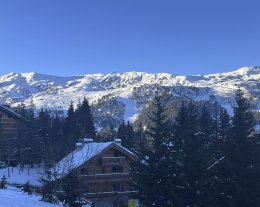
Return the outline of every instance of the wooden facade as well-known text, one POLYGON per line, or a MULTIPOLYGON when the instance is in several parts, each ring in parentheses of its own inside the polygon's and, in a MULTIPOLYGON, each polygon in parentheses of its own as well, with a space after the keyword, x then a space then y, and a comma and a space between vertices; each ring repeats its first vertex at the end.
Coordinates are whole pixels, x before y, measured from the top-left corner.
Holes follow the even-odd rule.
POLYGON ((0 105, 0 161, 14 160, 14 154, 15 148, 14 150, 15 144, 14 144, 16 141, 18 132, 18 128, 22 122, 23 118, 8 107, 9 106, 4 105, 0 105))
POLYGON ((77 174, 81 185, 81 189, 86 199, 92 202, 94 207, 128 207, 128 200, 131 198, 132 192, 129 185, 130 179, 130 163, 136 160, 136 157, 132 153, 116 143, 112 143, 99 153, 89 159, 77 168, 77 174))

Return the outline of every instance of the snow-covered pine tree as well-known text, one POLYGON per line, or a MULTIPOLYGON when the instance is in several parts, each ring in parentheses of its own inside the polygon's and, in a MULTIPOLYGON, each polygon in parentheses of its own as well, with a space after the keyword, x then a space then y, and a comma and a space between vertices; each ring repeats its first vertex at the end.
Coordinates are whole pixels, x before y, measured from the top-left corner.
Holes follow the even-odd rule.
POLYGON ((0 189, 6 189, 7 187, 7 179, 5 175, 3 175, 2 179, 1 177, 0 185, 0 189))
POLYGON ((55 176, 53 171, 51 170, 51 166, 46 164, 44 170, 44 171, 41 176, 39 180, 41 184, 40 191, 41 196, 43 201, 51 203, 58 203, 58 200, 56 196, 55 180, 55 176))
POLYGON ((81 207, 83 204, 82 200, 82 196, 80 192, 80 188, 77 173, 74 169, 70 169, 66 177, 63 178, 63 180, 62 187, 64 192, 63 197, 63 202, 65 206, 74 207, 81 207))

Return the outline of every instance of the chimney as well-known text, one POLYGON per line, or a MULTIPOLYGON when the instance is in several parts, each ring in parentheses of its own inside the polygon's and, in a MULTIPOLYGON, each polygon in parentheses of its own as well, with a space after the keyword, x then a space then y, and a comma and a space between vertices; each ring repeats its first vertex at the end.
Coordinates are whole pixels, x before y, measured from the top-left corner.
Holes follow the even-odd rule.
POLYGON ((83 145, 82 143, 75 143, 75 147, 77 151, 78 150, 82 149, 83 145))
POLYGON ((84 144, 93 143, 93 139, 88 137, 84 137, 86 138, 82 138, 84 139, 82 140, 84 144))
POLYGON ((121 144, 122 140, 117 138, 115 138, 114 140, 114 144, 115 143, 121 146, 121 144))

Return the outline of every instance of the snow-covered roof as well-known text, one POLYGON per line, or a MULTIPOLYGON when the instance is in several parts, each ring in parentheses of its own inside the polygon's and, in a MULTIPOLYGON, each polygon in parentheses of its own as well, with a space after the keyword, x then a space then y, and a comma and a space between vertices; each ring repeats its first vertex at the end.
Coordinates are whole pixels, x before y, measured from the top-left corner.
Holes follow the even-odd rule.
POLYGON ((72 152, 65 157, 59 162, 57 164, 55 167, 55 170, 58 175, 62 177, 68 174, 69 171, 71 170, 79 167, 87 161, 89 160, 103 151, 112 145, 113 145, 120 148, 124 151, 132 156, 134 156, 134 154, 130 151, 118 144, 114 142, 103 142, 101 143, 94 142, 90 143, 87 143, 82 146, 82 148, 77 149, 72 152))
POLYGON ((21 115, 18 114, 9 108, 4 105, 0 104, 0 110, 1 110, 10 115, 16 118, 21 119, 22 119, 21 115))

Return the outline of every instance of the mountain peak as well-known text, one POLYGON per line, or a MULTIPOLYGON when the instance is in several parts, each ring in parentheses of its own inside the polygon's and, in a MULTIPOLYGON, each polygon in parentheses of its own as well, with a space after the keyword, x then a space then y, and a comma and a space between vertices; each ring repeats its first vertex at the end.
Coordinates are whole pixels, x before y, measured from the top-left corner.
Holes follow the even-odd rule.
POLYGON ((243 67, 233 72, 239 75, 251 75, 260 74, 260 67, 254 66, 256 67, 243 67))

